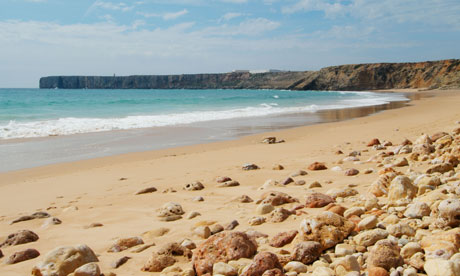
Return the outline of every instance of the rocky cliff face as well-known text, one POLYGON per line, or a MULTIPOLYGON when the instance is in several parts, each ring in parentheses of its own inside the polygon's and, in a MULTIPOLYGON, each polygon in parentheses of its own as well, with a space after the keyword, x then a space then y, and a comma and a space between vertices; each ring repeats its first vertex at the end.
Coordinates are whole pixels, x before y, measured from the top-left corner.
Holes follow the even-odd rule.
POLYGON ((115 77, 93 76, 58 76, 44 77, 40 79, 40 88, 87 89, 280 89, 303 90, 351 90, 356 91, 382 89, 411 88, 460 88, 460 59, 428 62, 410 63, 387 63, 346 65, 327 67, 317 71, 266 73, 257 74, 243 73, 206 74, 127 76, 115 77))

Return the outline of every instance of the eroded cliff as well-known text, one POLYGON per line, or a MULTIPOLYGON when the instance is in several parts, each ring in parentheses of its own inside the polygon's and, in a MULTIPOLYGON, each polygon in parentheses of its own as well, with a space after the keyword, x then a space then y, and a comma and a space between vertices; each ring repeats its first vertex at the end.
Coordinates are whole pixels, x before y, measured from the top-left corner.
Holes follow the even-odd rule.
POLYGON ((56 76, 44 77, 40 79, 40 88, 82 89, 86 88, 91 89, 280 89, 303 90, 337 90, 352 91, 405 88, 424 88, 437 89, 460 88, 460 60, 456 59, 433 61, 413 63, 386 63, 346 65, 327 67, 317 71, 291 72, 263 73, 258 74, 244 73, 200 74, 168 75, 146 75, 113 77, 103 76, 56 76))

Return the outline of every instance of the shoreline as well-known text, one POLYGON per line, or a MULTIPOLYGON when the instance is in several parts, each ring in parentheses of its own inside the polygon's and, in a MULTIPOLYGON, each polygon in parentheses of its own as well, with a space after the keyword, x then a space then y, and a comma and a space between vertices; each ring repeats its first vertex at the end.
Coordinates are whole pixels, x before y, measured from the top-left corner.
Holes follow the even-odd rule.
POLYGON ((389 109, 404 107, 414 96, 401 93, 396 96, 389 96, 388 103, 373 105, 354 106, 342 108, 320 109, 316 111, 304 111, 275 114, 198 122, 180 125, 115 130, 43 137, 6 139, 0 141, 0 151, 4 152, 4 158, 0 158, 0 173, 67 162, 72 162, 122 154, 165 149, 184 146, 237 139, 243 136, 260 133, 335 121, 339 121, 368 116, 389 109))
MULTIPOLYGON (((6 257, 21 249, 34 248, 41 252, 41 257, 13 265, 0 264, 0 274, 4 273, 12 276, 29 274, 32 267, 44 258, 46 254, 57 246, 81 244, 86 244, 98 254, 99 265, 104 273, 114 272, 118 275, 150 275, 138 272, 153 253, 169 242, 190 238, 198 245, 204 240, 193 235, 191 229, 202 223, 216 222, 224 225, 236 218, 240 224, 236 230, 254 229, 272 237, 280 231, 297 229, 304 215, 292 216, 280 225, 268 222, 258 226, 250 226, 248 220, 257 215, 255 202, 266 190, 258 190, 269 179, 281 181, 297 170, 307 170, 308 165, 316 161, 325 162, 329 170, 323 171, 308 171, 307 175, 295 177, 306 182, 304 186, 295 185, 273 186, 268 188, 296 196, 304 203, 304 197, 311 189, 307 186, 317 180, 323 187, 313 189, 322 193, 351 185, 359 192, 358 200, 366 196, 369 186, 378 176, 376 163, 364 162, 378 152, 365 146, 373 137, 399 144, 406 138, 413 141, 423 133, 433 134, 439 131, 450 131, 459 126, 460 114, 460 90, 453 90, 436 96, 413 101, 405 108, 387 110, 373 115, 344 121, 319 124, 241 137, 235 140, 121 155, 53 165, 0 174, 0 240, 18 230, 29 229, 40 235, 37 242, 1 249, 6 257), (146 243, 155 242, 155 246, 140 253, 123 252, 107 254, 107 250, 117 238, 141 236, 146 243), (195 210, 202 215, 192 219, 183 219, 171 222, 160 221, 156 215, 156 210, 165 203, 170 201, 181 203, 187 215, 195 210), (44 226, 44 219, 33 220, 10 225, 9 221, 37 211, 45 211, 62 220, 62 224, 44 226), (239 187, 219 188, 215 179, 220 176, 228 176, 240 183, 239 187), (361 173, 351 177, 330 169, 335 166, 358 169, 361 173), (184 184, 201 181, 206 189, 199 191, 183 191, 184 184), (116 270, 110 267, 113 260, 124 256, 131 256, 131 260, 116 270), (341 162, 353 150, 361 151, 360 162, 341 162), (271 145, 259 143, 266 136, 274 136, 287 142, 271 145), (244 194, 254 199, 253 203, 242 204, 231 200, 244 194), (138 190, 152 186, 157 188, 157 192, 145 195, 133 195, 138 190), (257 164, 261 169, 253 171, 244 171, 240 168, 247 163, 257 164), (160 237, 149 234, 161 228, 167 228, 169 232, 160 237), (104 227, 84 228, 91 223, 102 223, 104 227), (272 170, 274 164, 281 164, 285 170, 272 170), (197 202, 192 199, 201 195, 205 202, 197 202), (362 173, 370 167, 374 172, 368 174, 362 173), (336 155, 337 150, 343 151, 345 155, 336 155)), ((186 271, 190 266, 189 262, 181 260, 175 265, 186 271)), ((421 170, 428 164, 422 166, 394 168, 405 173, 409 168, 421 170)), ((306 208, 308 215, 319 214, 323 209, 306 208)), ((259 250, 275 250, 262 243, 259 250)), ((343 206, 351 207, 353 202, 344 200, 343 206)))

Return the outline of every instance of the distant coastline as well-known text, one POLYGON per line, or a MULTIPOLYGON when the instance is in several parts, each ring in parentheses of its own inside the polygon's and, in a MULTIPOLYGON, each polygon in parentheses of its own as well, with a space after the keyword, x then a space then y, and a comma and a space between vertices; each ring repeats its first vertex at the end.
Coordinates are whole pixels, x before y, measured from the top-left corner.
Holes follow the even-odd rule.
POLYGON ((385 63, 344 65, 327 67, 317 71, 310 71, 296 72, 290 71, 253 73, 243 70, 228 73, 212 74, 155 75, 111 76, 49 76, 40 78, 40 88, 45 89, 179 89, 276 89, 299 90, 324 90, 355 91, 389 89, 451 89, 460 88, 460 59, 451 59, 447 60, 410 63, 385 63))

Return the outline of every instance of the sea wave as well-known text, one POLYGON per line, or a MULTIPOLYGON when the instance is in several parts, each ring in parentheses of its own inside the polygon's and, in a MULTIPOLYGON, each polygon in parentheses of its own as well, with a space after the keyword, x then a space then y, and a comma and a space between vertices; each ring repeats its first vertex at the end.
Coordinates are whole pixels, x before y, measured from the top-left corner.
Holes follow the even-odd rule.
POLYGON ((26 122, 12 121, 6 124, 0 126, 0 139, 27 138, 66 135, 107 131, 116 130, 183 125, 200 122, 219 120, 254 117, 295 113, 308 112, 315 112, 319 110, 337 109, 362 106, 368 106, 384 104, 390 101, 407 100, 404 96, 383 96, 365 97, 361 99, 347 100, 343 100, 335 104, 323 105, 314 104, 298 107, 280 107, 275 103, 264 103, 257 107, 250 107, 235 109, 215 111, 200 111, 159 115, 148 115, 130 116, 115 118, 79 118, 71 117, 48 120, 26 122))

